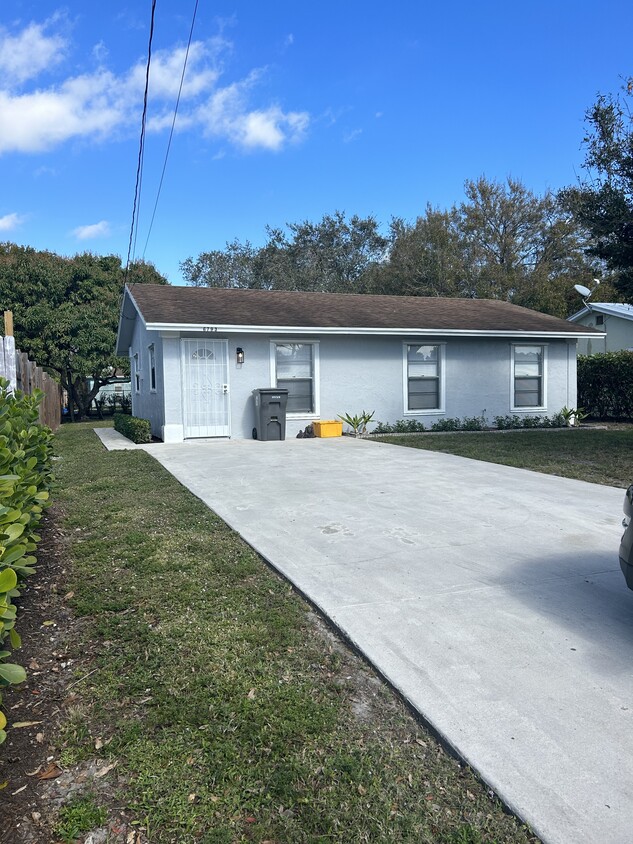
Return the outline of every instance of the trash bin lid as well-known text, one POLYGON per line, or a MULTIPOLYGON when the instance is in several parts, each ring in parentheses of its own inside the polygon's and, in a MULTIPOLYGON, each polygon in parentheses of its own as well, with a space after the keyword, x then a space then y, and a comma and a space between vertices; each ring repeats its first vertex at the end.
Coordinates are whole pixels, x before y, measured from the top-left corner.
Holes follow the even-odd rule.
POLYGON ((280 388, 268 387, 266 388, 257 388, 253 390, 253 394, 266 395, 274 394, 277 395, 288 395, 288 388, 280 388))

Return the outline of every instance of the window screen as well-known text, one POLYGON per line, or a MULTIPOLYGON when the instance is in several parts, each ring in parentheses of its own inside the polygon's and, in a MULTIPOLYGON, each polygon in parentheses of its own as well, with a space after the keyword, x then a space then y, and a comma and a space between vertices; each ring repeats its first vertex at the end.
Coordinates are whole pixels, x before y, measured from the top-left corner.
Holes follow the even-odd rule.
POLYGON ((314 413, 314 349, 313 344, 305 343, 276 344, 276 374, 277 386, 288 389, 287 413, 314 413))
POLYGON ((436 345, 407 345, 407 406, 408 410, 431 410, 440 408, 440 348, 436 345))

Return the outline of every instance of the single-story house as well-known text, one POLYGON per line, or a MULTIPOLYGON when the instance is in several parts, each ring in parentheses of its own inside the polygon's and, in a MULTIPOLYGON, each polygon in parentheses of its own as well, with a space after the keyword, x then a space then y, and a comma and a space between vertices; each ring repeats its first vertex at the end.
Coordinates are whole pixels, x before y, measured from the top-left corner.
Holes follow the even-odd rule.
POLYGON ((579 338, 578 345, 578 354, 586 355, 623 350, 633 350, 633 305, 617 303, 599 303, 587 302, 581 310, 569 317, 569 321, 576 324, 595 328, 604 333, 601 337, 594 337, 579 338))
POLYGON ((253 390, 260 388, 288 388, 287 436, 294 436, 313 420, 336 418, 339 414, 375 411, 374 421, 391 422, 413 418, 429 425, 446 417, 485 416, 488 420, 507 413, 549 415, 576 404, 576 348, 578 339, 603 336, 596 330, 497 300, 416 297, 184 287, 138 284, 125 287, 117 343, 117 354, 130 355, 133 414, 151 420, 153 434, 170 443, 198 437, 250 438, 257 421, 253 390))

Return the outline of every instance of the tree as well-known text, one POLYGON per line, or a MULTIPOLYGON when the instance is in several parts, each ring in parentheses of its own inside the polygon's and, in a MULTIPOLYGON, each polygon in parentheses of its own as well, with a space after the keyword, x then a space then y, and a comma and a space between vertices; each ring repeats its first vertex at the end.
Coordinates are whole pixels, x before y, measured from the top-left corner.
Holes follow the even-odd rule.
POLYGON ((330 215, 325 215, 318 224, 307 221, 287 224, 286 229, 266 227, 267 241, 261 249, 254 249, 249 242, 242 244, 238 241, 228 242, 224 251, 216 250, 201 254, 195 261, 190 257, 180 264, 186 281, 194 286, 245 287, 271 289, 337 292, 364 292, 364 275, 370 267, 384 258, 389 241, 379 233, 377 221, 372 217, 362 218, 355 215, 348 220, 342 211, 330 215))
POLYGON ((205 286, 227 288, 252 288, 258 286, 255 262, 258 251, 247 241, 243 244, 236 239, 226 244, 225 250, 212 250, 211 252, 201 253, 195 261, 190 257, 180 264, 181 271, 190 285, 197 287, 205 286))
POLYGON ((461 284, 465 274, 462 244, 450 213, 427 206, 425 213, 410 225, 400 218, 393 219, 391 223, 390 249, 386 260, 375 264, 367 271, 366 286, 371 292, 395 295, 430 296, 458 296, 461 292, 461 284))
POLYGON ((576 186, 567 188, 560 193, 561 202, 592 235, 593 243, 588 247, 591 254, 603 260, 608 268, 616 273, 615 286, 626 301, 633 301, 633 117, 627 99, 633 95, 633 77, 623 86, 622 95, 600 95, 595 104, 586 112, 587 132, 583 140, 586 150, 584 166, 588 176, 576 186))
MULTIPOLYGON (((0 245, 0 308, 13 311, 17 346, 57 377, 68 394, 70 405, 77 407, 81 419, 87 415, 91 404, 99 389, 113 378, 117 369, 126 369, 128 361, 115 355, 115 345, 124 275, 120 258, 116 256, 97 256, 87 253, 65 258, 50 252, 5 243, 0 245)), ((130 266, 127 280, 131 283, 168 283, 150 263, 138 262, 130 266)))
POLYGON ((454 220, 463 243, 465 276, 463 287, 465 294, 478 297, 503 299, 562 317, 567 316, 574 308, 570 306, 574 283, 589 283, 596 270, 585 254, 586 242, 581 229, 570 215, 565 213, 551 192, 542 197, 536 196, 519 181, 509 177, 504 184, 481 177, 465 183, 466 201, 453 211, 454 220))

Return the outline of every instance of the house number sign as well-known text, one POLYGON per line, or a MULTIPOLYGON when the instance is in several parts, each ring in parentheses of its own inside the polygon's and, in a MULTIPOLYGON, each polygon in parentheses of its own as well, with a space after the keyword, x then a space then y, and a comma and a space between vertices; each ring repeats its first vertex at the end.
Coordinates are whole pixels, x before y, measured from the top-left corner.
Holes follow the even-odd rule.
POLYGON ((217 332, 218 328, 214 326, 203 326, 202 331, 205 332, 217 332))

